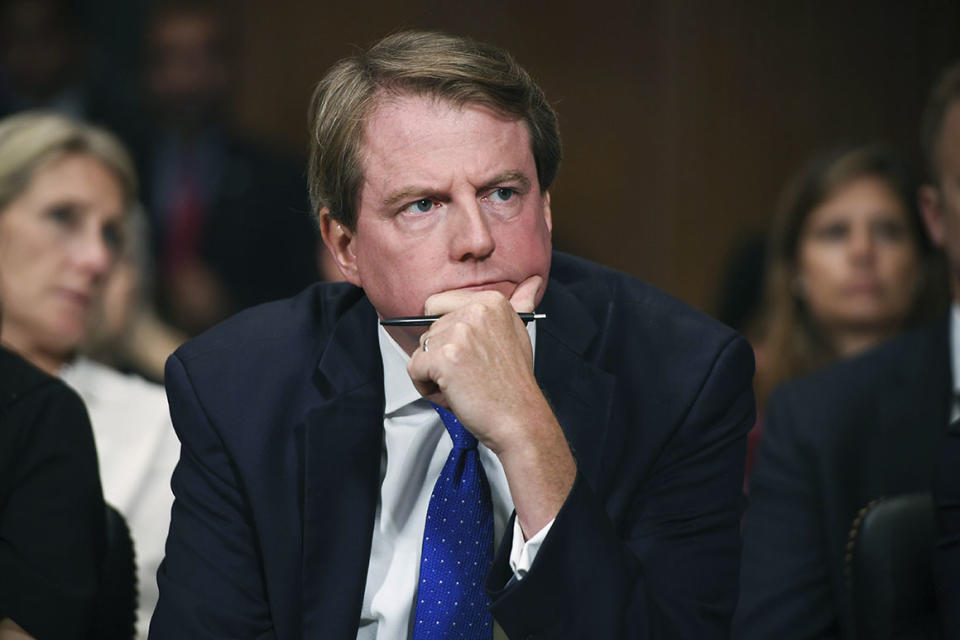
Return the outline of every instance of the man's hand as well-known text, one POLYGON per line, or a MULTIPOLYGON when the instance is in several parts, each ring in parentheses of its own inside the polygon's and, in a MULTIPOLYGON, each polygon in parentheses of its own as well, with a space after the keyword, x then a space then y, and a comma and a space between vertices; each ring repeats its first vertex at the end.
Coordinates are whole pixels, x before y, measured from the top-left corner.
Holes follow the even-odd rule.
POLYGON ((532 349, 527 331, 516 313, 532 311, 543 278, 532 276, 520 284, 508 300, 498 292, 449 291, 432 296, 425 302, 425 314, 442 316, 420 338, 429 348, 414 350, 408 365, 408 371, 416 387, 425 397, 449 407, 472 433, 498 456, 504 467, 522 530, 528 539, 555 517, 573 484, 576 468, 564 435, 534 377, 532 349))

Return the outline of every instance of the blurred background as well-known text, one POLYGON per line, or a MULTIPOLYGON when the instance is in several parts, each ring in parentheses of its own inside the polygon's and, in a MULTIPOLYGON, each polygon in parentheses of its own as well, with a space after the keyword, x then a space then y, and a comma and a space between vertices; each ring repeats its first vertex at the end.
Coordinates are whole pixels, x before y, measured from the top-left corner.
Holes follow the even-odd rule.
MULTIPOLYGON (((566 157, 553 191, 555 246, 636 275, 706 311, 716 313, 719 285, 725 266, 745 240, 765 232, 783 184, 814 152, 840 143, 885 140, 916 160, 920 108, 939 69, 960 56, 960 4, 954 1, 910 2, 678 2, 674 0, 563 3, 462 0, 458 2, 361 0, 345 3, 239 0, 222 4, 232 63, 224 115, 233 129, 299 164, 306 153, 306 109, 313 85, 333 61, 393 30, 405 27, 443 29, 487 40, 507 48, 537 78, 559 112, 566 157)), ((143 0, 90 0, 66 3, 75 14, 79 47, 68 57, 98 102, 103 121, 121 131, 134 130, 145 109, 143 93, 148 24, 155 6, 143 0)), ((10 41, 9 19, 2 30, 10 41)))

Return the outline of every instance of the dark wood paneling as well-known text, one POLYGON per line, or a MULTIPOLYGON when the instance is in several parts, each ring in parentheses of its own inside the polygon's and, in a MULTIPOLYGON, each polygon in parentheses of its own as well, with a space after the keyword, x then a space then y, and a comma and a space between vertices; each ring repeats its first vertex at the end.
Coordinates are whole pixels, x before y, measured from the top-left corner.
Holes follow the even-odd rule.
POLYGON ((710 310, 719 271, 729 247, 744 231, 765 228, 783 181, 815 150, 842 141, 888 139, 915 154, 917 121, 930 82, 945 63, 960 56, 960 4, 953 2, 756 2, 726 3, 655 1, 558 3, 496 0, 449 2, 394 3, 383 0, 344 3, 244 0, 238 4, 243 28, 243 73, 237 101, 238 118, 247 127, 299 153, 306 145, 306 107, 313 84, 330 64, 351 50, 400 27, 438 28, 468 34, 507 47, 537 77, 560 113, 566 159, 553 193, 556 245, 639 276, 702 308, 710 310))

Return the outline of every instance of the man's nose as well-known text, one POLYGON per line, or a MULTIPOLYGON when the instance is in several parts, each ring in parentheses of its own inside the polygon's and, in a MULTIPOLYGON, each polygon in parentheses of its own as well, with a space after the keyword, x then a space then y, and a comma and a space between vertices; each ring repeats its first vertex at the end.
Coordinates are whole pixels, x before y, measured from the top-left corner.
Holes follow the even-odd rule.
POLYGON ((478 203, 473 202, 459 208, 451 218, 450 236, 451 257, 457 261, 474 260, 482 260, 488 257, 495 249, 495 241, 491 231, 489 221, 480 208, 478 203))

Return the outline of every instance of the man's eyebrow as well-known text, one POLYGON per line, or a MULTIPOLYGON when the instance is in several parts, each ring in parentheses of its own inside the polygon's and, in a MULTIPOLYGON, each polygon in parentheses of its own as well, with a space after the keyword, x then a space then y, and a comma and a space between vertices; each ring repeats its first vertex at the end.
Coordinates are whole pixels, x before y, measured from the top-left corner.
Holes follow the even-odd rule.
MULTIPOLYGON (((419 197, 433 197, 435 191, 427 187, 408 185, 394 192, 382 201, 385 207, 390 208, 402 202, 419 197)), ((519 183, 520 189, 527 190, 531 187, 531 180, 520 170, 508 170, 497 175, 488 180, 479 190, 485 190, 506 183, 512 182, 519 183)))
POLYGON ((392 207, 402 202, 417 196, 422 197, 433 192, 429 188, 416 186, 406 186, 394 192, 383 201, 384 207, 392 207))
POLYGON ((529 189, 531 185, 530 179, 522 172, 518 170, 508 170, 494 177, 485 184, 481 189, 485 190, 506 183, 512 182, 519 183, 521 189, 525 191, 529 189))

